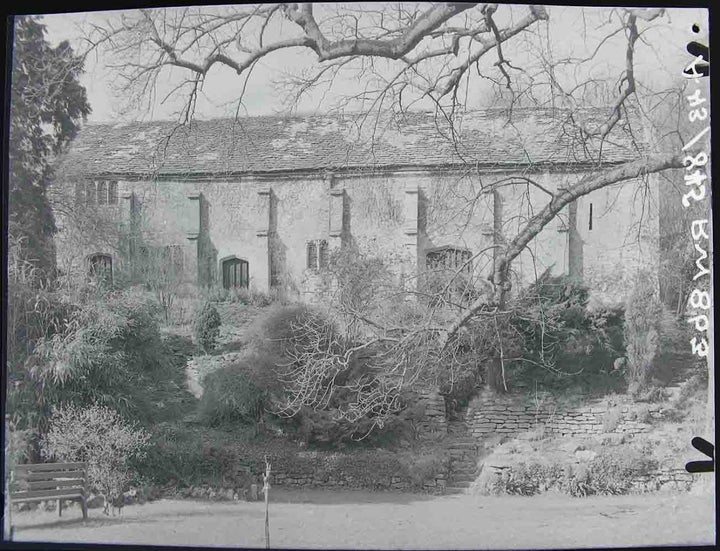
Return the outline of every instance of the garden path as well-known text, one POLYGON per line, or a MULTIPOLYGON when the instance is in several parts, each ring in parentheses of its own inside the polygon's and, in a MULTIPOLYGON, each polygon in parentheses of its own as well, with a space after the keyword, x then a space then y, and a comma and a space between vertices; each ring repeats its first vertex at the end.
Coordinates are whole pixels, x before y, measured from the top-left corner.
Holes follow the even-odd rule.
MULTIPOLYGON (((647 495, 570 498, 566 496, 502 497, 483 497, 456 495, 431 498, 408 494, 335 491, 284 491, 274 488, 271 492, 270 515, 271 546, 295 548, 476 549, 576 548, 583 547, 711 544, 715 539, 714 497, 710 495, 647 495)), ((264 504, 260 502, 161 501, 126 507, 123 517, 106 517, 94 510, 84 524, 77 509, 70 509, 60 521, 55 514, 46 512, 14 514, 17 541, 91 542, 157 545, 264 547, 264 504)))

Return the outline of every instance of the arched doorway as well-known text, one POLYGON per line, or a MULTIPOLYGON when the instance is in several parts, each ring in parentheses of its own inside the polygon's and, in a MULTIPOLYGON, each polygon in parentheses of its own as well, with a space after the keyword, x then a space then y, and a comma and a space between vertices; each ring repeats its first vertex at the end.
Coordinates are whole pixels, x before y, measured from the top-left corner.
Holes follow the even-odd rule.
POLYGON ((225 258, 221 263, 222 273, 222 284, 224 289, 243 288, 249 288, 249 263, 245 260, 235 257, 225 258))

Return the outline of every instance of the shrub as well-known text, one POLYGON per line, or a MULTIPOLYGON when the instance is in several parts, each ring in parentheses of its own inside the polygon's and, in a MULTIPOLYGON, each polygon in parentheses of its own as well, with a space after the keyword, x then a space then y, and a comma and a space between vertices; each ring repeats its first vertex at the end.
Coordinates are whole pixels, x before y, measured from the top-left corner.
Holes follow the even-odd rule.
POLYGON ((266 293, 245 288, 226 289, 218 287, 212 287, 205 292, 205 300, 208 302, 224 302, 237 303, 259 307, 266 307, 276 302, 278 298, 275 292, 266 293))
POLYGON ((703 369, 693 374, 681 387, 677 400, 677 404, 684 404, 692 397, 707 391, 708 381, 708 373, 706 369, 703 369))
POLYGON ((605 448, 587 465, 580 468, 577 472, 566 475, 563 487, 564 491, 570 495, 577 497, 583 497, 589 495, 620 495, 629 493, 633 486, 633 479, 648 475, 658 466, 657 461, 651 458, 648 450, 627 446, 622 447, 605 448))
POLYGON ((622 421, 623 415, 621 408, 617 406, 608 408, 608 409, 603 416, 602 420, 603 432, 612 432, 617 429, 621 421, 622 421))
POLYGON ((421 489, 425 482, 432 480, 439 474, 447 474, 449 471, 449 459, 445 454, 443 450, 434 450, 427 452, 409 454, 403 457, 403 463, 409 475, 412 486, 417 489, 421 489))
POLYGON ((39 436, 36 430, 32 429, 18 430, 11 426, 6 426, 7 430, 6 435, 5 451, 6 465, 6 476, 18 464, 30 463, 35 461, 39 436))
POLYGON ((375 411, 349 421, 341 413, 350 409, 358 398, 358 390, 352 386, 359 381, 369 381, 363 390, 370 391, 375 384, 368 361, 352 356, 347 366, 336 363, 336 358, 344 352, 347 343, 331 321, 322 313, 303 305, 274 306, 255 323, 251 330, 251 352, 242 361, 255 384, 267 394, 269 410, 276 412, 283 427, 294 433, 307 443, 332 448, 340 445, 355 444, 360 440, 369 445, 387 439, 394 439, 410 429, 412 412, 403 411, 385 420, 382 427, 373 428, 375 411), (306 393, 307 388, 316 388, 317 394, 306 393))
POLYGON ((95 405, 85 408, 69 405, 55 408, 50 419, 48 432, 41 439, 41 452, 44 458, 69 462, 87 462, 89 482, 92 490, 109 498, 115 497, 124 491, 126 485, 131 479, 131 471, 128 465, 130 460, 142 458, 149 439, 149 434, 132 424, 127 423, 117 412, 104 407, 95 405))
POLYGON ((208 479, 218 470, 218 466, 206 456, 204 442, 201 434, 193 430, 165 424, 159 424, 153 427, 152 441, 143 457, 135 458, 132 462, 134 469, 139 473, 142 484, 157 486, 164 486, 187 487, 208 479))
POLYGON ((104 404, 127 414, 135 408, 131 398, 136 390, 138 376, 155 370, 164 363, 163 348, 158 325, 156 304, 144 297, 128 291, 106 294, 83 303, 70 315, 61 331, 38 343, 27 365, 27 376, 39 390, 36 403, 31 406, 40 414, 40 430, 52 406, 64 402, 71 402, 77 405, 104 404))
POLYGON ((637 417, 637 421, 641 423, 649 423, 652 419, 650 410, 648 406, 644 405, 638 408, 636 413, 637 417))
POLYGON ((538 494, 557 485, 561 478, 562 472, 559 466, 555 465, 545 465, 538 463, 519 463, 518 465, 508 469, 504 469, 500 476, 496 478, 493 484, 493 489, 494 493, 502 493, 512 495, 517 495, 530 496, 538 494))
POLYGON ((643 402, 661 402, 665 400, 666 396, 665 389, 652 385, 654 386, 646 387, 641 390, 640 387, 634 387, 634 389, 638 389, 632 394, 635 397, 636 401, 643 402))
POLYGON ((207 301, 197 314, 195 321, 194 328, 195 338, 197 343, 206 353, 212 350, 215 346, 220 333, 221 320, 217 309, 207 301))
POLYGON ((204 390, 199 407, 200 416, 209 426, 215 426, 232 423, 253 424, 261 417, 265 400, 264 391, 252 382, 251 375, 244 368, 242 364, 235 363, 217 370, 205 376, 204 381, 204 390))
POLYGON ((509 319, 505 332, 500 328, 505 356, 516 356, 521 360, 513 362, 510 378, 511 383, 531 387, 537 383, 545 389, 565 390, 577 386, 587 390, 603 392, 618 390, 624 381, 621 374, 612 370, 613 361, 624 354, 623 327, 623 309, 619 307, 605 307, 588 310, 588 289, 566 276, 552 276, 547 270, 530 286, 522 290, 510 301, 509 306, 514 313, 509 319))

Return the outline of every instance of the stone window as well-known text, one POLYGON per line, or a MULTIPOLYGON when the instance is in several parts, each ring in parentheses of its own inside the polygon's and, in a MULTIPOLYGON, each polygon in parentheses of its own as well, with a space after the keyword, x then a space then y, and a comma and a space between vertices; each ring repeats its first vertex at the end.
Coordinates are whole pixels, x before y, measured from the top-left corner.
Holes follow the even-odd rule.
POLYGON ((318 271, 327 268, 328 262, 328 244, 326 240, 314 240, 307 243, 307 269, 318 271))
POLYGON ((76 185, 76 202, 87 206, 102 205, 116 205, 118 202, 118 185, 117 181, 105 180, 89 181, 76 185))
POLYGON ((89 257, 89 270, 90 276, 108 284, 112 284, 112 258, 110 255, 99 253, 101 254, 96 254, 89 257))
POLYGON ((222 261, 222 281, 224 289, 241 288, 249 288, 249 265, 247 261, 234 257, 222 261))
POLYGON ((463 272, 472 273, 472 262, 470 262, 472 255, 472 251, 465 249, 446 246, 431 250, 426 253, 426 265, 428 269, 437 270, 447 270, 456 271, 462 268, 463 272))

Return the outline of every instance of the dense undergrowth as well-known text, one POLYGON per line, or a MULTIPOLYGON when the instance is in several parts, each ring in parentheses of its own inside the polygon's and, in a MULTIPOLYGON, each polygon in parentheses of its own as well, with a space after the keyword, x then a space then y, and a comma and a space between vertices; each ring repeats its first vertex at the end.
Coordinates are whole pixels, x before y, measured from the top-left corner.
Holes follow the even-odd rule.
MULTIPOLYGON (((327 473, 352 470, 359 484, 372 488, 374 475, 411 479, 413 488, 422 488, 423 481, 448 470, 443 447, 417 442, 417 425, 424 415, 412 390, 401 395, 402 408, 380 428, 374 426, 371 412, 351 422, 337 413, 352 402, 351 384, 368 376, 370 366, 358 357, 335 379, 333 396, 320 408, 304 407, 288 418, 278 414, 292 390, 285 377, 305 344, 297 328, 310 319, 332 336, 332 323, 318 311, 303 305, 282 304, 263 294, 218 292, 175 300, 176 308, 198 314, 178 318, 161 314, 149 295, 138 288, 121 291, 96 288, 72 295, 49 292, 16 294, 14 316, 25 306, 24 317, 17 316, 9 374, 9 410, 14 413, 13 457, 20 462, 40 459, 40 443, 54 407, 69 404, 79 407, 107 406, 151 434, 146 451, 131 460, 133 485, 146 487, 241 486, 263 469, 265 455, 272 457, 278 469, 300 468, 298 449, 342 453, 327 473), (235 353, 203 378, 203 396, 199 401, 187 391, 185 366, 188 358, 210 352, 220 356, 231 349, 235 353)), ((677 323, 662 315, 650 325, 635 305, 631 319, 622 306, 589 310, 587 290, 561 278, 544 277, 517 299, 542 312, 546 323, 538 325, 536 315, 517 318, 506 330, 522 334, 523 361, 512 362, 507 375, 511 390, 538 389, 562 396, 632 391, 636 399, 664 399, 659 388, 672 374, 672 351, 685 336, 677 323), (626 344, 646 331, 672 345, 635 346, 629 356, 626 344), (539 367, 550 357, 555 370, 539 367)), ((529 495, 552 487, 574 496, 628 492, 626 481, 655 467, 631 450, 614 453, 607 450, 581 469, 529 462, 505 473, 489 491, 529 495)), ((471 326, 469 344, 461 353, 475 355, 465 365, 475 367, 454 374, 453 385, 443 389, 449 409, 467 404, 485 373, 481 338, 474 340, 471 326)), ((678 404, 692 403, 707 384, 705 371, 700 365, 678 404)), ((689 412, 676 404, 665 418, 686 423, 689 412)), ((641 289, 633 295, 652 302, 654 298, 641 289)))

